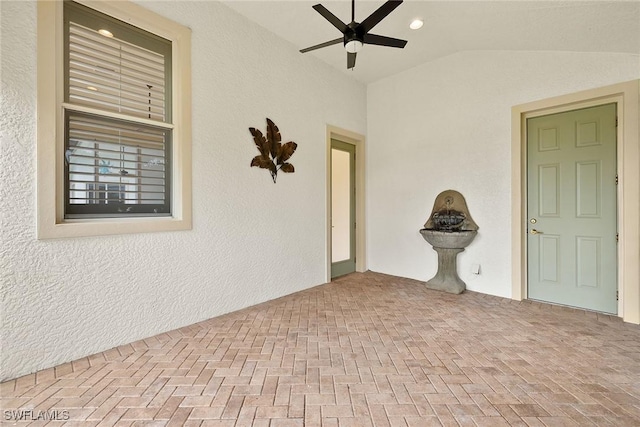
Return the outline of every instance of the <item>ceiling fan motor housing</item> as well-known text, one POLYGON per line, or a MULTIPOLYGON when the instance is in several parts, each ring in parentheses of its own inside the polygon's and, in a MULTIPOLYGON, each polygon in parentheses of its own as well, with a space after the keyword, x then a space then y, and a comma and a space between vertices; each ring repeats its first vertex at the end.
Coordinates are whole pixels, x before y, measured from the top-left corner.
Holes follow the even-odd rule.
POLYGON ((361 25, 355 21, 348 24, 348 28, 344 35, 344 39, 343 43, 346 50, 351 53, 357 53, 361 49, 364 44, 364 38, 365 32, 361 25))

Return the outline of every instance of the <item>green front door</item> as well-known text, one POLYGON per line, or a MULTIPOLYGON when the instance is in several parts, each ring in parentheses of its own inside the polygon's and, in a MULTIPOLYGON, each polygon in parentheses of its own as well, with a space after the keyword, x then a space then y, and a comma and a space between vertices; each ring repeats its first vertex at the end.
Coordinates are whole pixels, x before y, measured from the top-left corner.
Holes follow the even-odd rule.
POLYGON ((616 104, 600 106, 527 119, 528 179, 527 201, 528 294, 531 299, 617 314, 617 260, 616 133, 616 104))
POLYGON ((331 240, 332 255, 331 274, 332 278, 354 272, 356 257, 355 232, 355 147, 356 146, 332 139, 331 160, 331 223, 332 227, 331 240))

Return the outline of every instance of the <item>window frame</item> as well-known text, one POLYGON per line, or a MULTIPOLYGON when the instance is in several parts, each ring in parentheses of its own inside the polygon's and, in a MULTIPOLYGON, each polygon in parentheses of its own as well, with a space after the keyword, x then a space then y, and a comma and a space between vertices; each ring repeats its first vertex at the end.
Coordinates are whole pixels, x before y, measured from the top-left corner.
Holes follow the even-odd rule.
POLYGON ((167 231, 188 230, 192 228, 191 199, 191 33, 190 29, 129 1, 109 2, 75 0, 80 4, 171 41, 172 53, 171 85, 173 89, 173 99, 171 110, 173 129, 171 152, 171 216, 143 217, 64 219, 65 211, 64 148, 65 144, 64 105, 65 88, 64 75, 64 38, 63 1, 42 1, 38 2, 37 69, 37 238, 42 239, 167 231))

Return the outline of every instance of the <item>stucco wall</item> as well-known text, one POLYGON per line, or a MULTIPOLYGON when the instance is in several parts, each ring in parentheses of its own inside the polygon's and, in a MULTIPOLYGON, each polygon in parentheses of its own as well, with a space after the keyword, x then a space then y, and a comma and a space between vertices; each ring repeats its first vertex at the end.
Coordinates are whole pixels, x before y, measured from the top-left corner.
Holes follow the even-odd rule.
POLYGON ((12 378, 326 282, 325 213, 326 123, 364 134, 366 130, 366 88, 310 56, 299 55, 296 48, 217 2, 141 2, 145 6, 192 29, 193 137, 193 231, 36 241, 36 6, 35 2, 5 2, 1 3, 2 89, 0 178, 1 212, 1 366, 0 379, 12 378), (286 141, 295 140, 299 146, 291 161, 297 170, 293 175, 280 174, 274 186, 268 171, 248 167, 252 157, 258 154, 247 127, 266 128, 266 116, 275 121, 286 141))
POLYGON ((422 280, 430 279, 437 270, 437 255, 418 232, 430 214, 437 193, 447 189, 457 189, 465 196, 472 216, 481 229, 475 240, 458 258, 460 276, 471 290, 506 297, 511 297, 511 107, 523 103, 635 79, 640 76, 640 57, 636 55, 587 53, 478 51, 459 53, 418 67, 369 85, 367 89, 368 121, 368 265, 371 270, 422 280), (481 264, 481 275, 471 275, 471 264, 481 264))

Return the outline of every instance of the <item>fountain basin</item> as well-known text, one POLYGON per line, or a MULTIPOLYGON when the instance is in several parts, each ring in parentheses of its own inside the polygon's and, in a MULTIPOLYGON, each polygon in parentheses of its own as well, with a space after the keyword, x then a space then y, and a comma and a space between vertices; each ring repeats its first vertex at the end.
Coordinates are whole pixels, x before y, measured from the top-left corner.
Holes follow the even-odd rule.
POLYGON ((465 248, 472 242, 477 234, 477 230, 469 230, 452 232, 426 229, 421 229, 420 232, 425 240, 435 248, 443 248, 448 249, 465 248))

